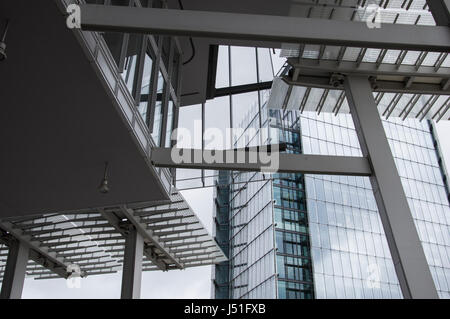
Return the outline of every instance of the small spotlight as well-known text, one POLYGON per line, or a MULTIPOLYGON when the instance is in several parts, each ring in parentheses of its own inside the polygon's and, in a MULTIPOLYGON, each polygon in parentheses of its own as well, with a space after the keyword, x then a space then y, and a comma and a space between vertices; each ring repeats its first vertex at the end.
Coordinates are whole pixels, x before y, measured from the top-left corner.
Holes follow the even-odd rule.
POLYGON ((109 192, 109 188, 108 183, 107 176, 108 162, 105 162, 105 166, 104 175, 102 180, 98 188, 98 189, 101 193, 105 194, 109 192))
POLYGON ((6 52, 6 44, 4 42, 0 42, 0 61, 2 61, 6 60, 7 57, 6 52))
POLYGON ((2 61, 6 60, 7 57, 6 52, 6 37, 9 25, 9 21, 7 18, 6 22, 5 29, 1 38, 0 43, 0 61, 2 61))

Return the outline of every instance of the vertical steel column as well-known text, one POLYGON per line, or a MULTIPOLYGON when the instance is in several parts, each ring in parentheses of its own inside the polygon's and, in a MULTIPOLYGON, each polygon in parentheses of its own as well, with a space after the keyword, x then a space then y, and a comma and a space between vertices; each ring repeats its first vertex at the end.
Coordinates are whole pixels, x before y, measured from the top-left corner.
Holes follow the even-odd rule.
POLYGON ((123 299, 140 299, 141 288, 142 268, 144 243, 143 238, 138 232, 136 228, 130 225, 127 231, 127 235, 125 241, 125 246, 123 267, 121 297, 123 299))
POLYGON ((26 269, 29 257, 29 247, 23 243, 19 241, 12 241, 9 247, 9 251, 6 264, 2 286, 1 293, 0 295, 1 299, 20 299, 22 295, 23 287, 26 273, 26 269))
POLYGON ((368 78, 363 76, 347 76, 345 80, 345 91, 363 155, 368 157, 373 173, 370 179, 396 272, 404 298, 438 298, 437 292, 431 274, 408 204, 402 185, 376 105, 368 78))
POLYGON ((435 21, 436 25, 441 26, 450 26, 450 0, 426 0, 427 3, 435 21))
MULTIPOLYGON (((136 67, 137 71, 135 74, 135 79, 132 92, 136 107, 139 107, 141 101, 143 74, 144 70, 146 53, 147 49, 148 39, 147 35, 142 35, 140 38, 139 50, 136 67)), ((148 111, 148 100, 147 102, 147 113, 148 111)))

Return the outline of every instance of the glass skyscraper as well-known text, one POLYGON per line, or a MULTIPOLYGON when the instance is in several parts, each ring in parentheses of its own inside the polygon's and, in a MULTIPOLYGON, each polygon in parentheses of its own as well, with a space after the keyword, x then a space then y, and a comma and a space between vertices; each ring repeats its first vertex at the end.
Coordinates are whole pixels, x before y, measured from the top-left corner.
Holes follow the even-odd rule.
MULTIPOLYGON (((278 298, 301 299, 324 298, 403 298, 381 222, 369 178, 365 177, 298 174, 266 174, 250 172, 220 172, 216 184, 216 201, 215 224, 217 241, 228 254, 229 262, 215 266, 213 278, 213 298, 278 298)), ((444 165, 440 157, 432 123, 425 120, 391 118, 383 122, 390 145, 438 293, 441 298, 450 298, 450 220, 449 193, 444 165)), ((269 130, 269 134, 244 134, 234 142, 235 147, 263 144, 286 143, 286 152, 308 154, 362 156, 351 116, 346 114, 319 113, 267 109, 267 93, 255 95, 253 106, 241 120, 241 127, 246 129, 262 127, 269 130)), ((380 112, 386 108, 382 99, 378 105, 380 112)))

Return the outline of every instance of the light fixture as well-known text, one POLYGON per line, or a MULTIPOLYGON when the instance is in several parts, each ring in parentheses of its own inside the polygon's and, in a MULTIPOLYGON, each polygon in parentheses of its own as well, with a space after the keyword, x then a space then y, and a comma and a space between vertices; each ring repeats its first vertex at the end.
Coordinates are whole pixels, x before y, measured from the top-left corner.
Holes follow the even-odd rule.
POLYGON ((7 57, 6 52, 6 45, 5 40, 6 42, 6 37, 9 25, 9 19, 6 19, 6 22, 5 29, 1 38, 0 43, 0 61, 6 60, 7 57))
POLYGON ((103 179, 102 180, 98 188, 99 191, 104 194, 108 193, 109 191, 108 181, 107 178, 108 162, 105 162, 105 166, 103 179))

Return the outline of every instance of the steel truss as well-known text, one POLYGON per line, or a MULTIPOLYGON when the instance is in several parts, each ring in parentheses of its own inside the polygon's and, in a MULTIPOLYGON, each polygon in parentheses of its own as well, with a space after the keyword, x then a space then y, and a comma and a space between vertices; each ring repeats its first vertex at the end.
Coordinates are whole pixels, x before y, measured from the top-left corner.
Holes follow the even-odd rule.
POLYGON ((140 271, 161 270, 165 271, 217 263, 227 259, 179 192, 174 191, 169 201, 130 204, 113 207, 105 207, 73 211, 55 214, 6 219, 0 222, 0 278, 3 278, 2 295, 6 298, 20 298, 21 289, 25 275, 38 279, 67 278, 72 274, 69 270, 72 264, 80 267, 82 277, 99 274, 114 273, 124 268, 137 271, 125 271, 122 298, 134 298, 139 297, 138 279, 140 271), (20 245, 28 250, 27 258, 21 258, 19 263, 7 256, 18 251, 14 248, 20 245), (142 253, 143 257, 139 257, 139 249, 132 243, 139 243, 142 238, 142 253))

